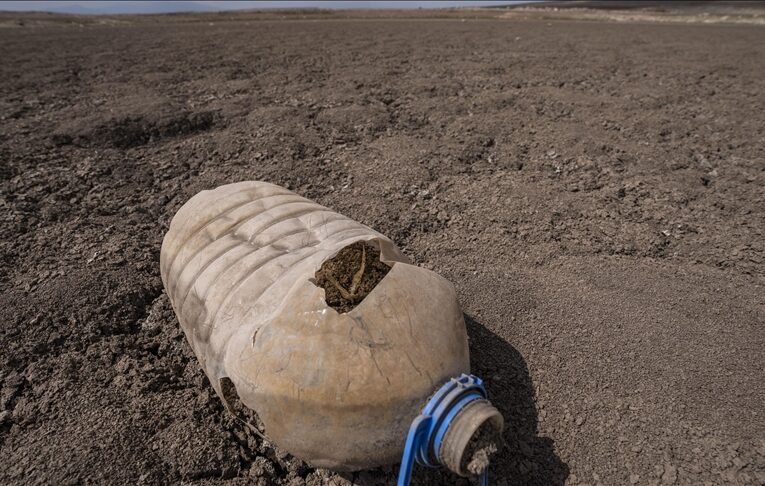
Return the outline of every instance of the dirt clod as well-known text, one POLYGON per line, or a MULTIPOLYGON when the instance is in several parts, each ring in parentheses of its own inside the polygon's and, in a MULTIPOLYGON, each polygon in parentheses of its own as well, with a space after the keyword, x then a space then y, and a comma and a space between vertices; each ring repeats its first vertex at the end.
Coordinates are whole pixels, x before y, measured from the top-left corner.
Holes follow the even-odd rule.
POLYGON ((336 255, 323 263, 315 275, 316 284, 325 290, 327 304, 341 313, 347 313, 357 305, 371 292, 390 270, 389 266, 379 260, 380 253, 377 248, 365 242, 356 242, 344 248, 336 255))
POLYGON ((463 455, 461 468, 468 471, 471 475, 479 475, 490 463, 491 457, 499 451, 502 441, 500 433, 493 424, 487 421, 482 424, 470 439, 463 455))

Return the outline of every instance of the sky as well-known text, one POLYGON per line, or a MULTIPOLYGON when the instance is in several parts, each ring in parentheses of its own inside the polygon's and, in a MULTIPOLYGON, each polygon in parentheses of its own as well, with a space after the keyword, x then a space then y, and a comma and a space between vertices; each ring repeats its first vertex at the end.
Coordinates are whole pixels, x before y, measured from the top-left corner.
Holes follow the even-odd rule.
POLYGON ((43 11, 80 14, 159 13, 186 11, 212 11, 246 9, 289 8, 317 8, 332 9, 355 8, 433 8, 502 5, 526 2, 509 0, 503 1, 479 0, 475 1, 463 0, 448 1, 444 0, 379 1, 339 0, 311 1, 282 1, 266 0, 244 1, 213 1, 209 0, 189 1, 162 0, 142 1, 76 1, 72 0, 44 1, 10 1, 0 0, 0 10, 25 11, 43 11))

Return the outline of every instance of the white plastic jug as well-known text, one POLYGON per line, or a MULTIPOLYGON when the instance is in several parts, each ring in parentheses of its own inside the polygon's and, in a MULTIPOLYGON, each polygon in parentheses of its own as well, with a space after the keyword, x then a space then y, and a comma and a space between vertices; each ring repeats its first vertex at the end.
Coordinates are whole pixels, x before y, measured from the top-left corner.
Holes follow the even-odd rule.
MULTIPOLYGON (((340 470, 354 470, 399 462, 412 421, 444 382, 469 372, 468 342, 463 318, 453 285, 432 271, 412 265, 391 241, 374 230, 278 186, 267 183, 249 181, 227 185, 195 195, 177 212, 163 241, 161 253, 161 275, 173 308, 195 353, 219 396, 226 400, 221 380, 230 379, 242 403, 257 413, 268 437, 283 449, 316 466, 340 470), (314 277, 322 263, 356 241, 365 241, 380 251, 380 260, 391 267, 386 276, 348 313, 340 313, 325 303, 325 290, 316 285, 314 277)), ((462 450, 480 423, 462 432, 462 450)), ((495 412, 482 414, 501 428, 501 416, 495 412)), ((459 450, 453 470, 466 475, 459 450)))

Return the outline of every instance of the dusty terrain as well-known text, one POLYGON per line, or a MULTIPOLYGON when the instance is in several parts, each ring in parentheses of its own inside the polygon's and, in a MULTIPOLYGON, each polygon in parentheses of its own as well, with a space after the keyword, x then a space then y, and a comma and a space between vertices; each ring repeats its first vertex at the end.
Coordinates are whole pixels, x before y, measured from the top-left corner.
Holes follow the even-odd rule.
MULTIPOLYGON (((506 447, 492 465, 492 484, 764 484, 765 476, 765 28, 757 26, 500 19, 261 19, 228 15, 179 20, 59 21, 3 19, 0 103, 0 484, 391 484, 397 467, 342 477, 311 468, 254 437, 227 415, 190 351, 161 286, 158 261, 161 239, 174 212, 197 191, 233 181, 259 179, 281 184, 389 235, 419 264, 438 271, 455 283, 467 318, 474 372, 485 378, 490 396, 506 418, 506 447)), ((453 476, 416 469, 416 484, 459 484, 453 476)))

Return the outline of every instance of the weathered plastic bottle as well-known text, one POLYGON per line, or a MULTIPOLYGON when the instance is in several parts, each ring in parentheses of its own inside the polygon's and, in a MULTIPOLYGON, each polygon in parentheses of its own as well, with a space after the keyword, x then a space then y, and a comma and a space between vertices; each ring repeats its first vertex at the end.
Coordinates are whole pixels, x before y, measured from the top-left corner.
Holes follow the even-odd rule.
MULTIPOLYGON (((223 380, 230 378, 242 403, 257 413, 269 437, 280 447, 316 466, 340 470, 354 470, 399 462, 411 422, 444 382, 470 371, 466 328, 453 286, 434 272, 412 265, 389 239, 367 227, 278 186, 262 182, 240 182, 197 194, 177 212, 164 239, 161 254, 161 272, 164 285, 186 336, 218 395, 224 400, 223 380), (316 285, 313 277, 324 261, 356 241, 366 241, 380 250, 382 261, 392 269, 356 307, 341 314, 326 304, 324 290, 316 285)), ((456 462, 479 422, 450 443, 457 444, 456 462)), ((453 469, 466 475, 458 463, 453 469)), ((497 412, 488 413, 496 421, 497 412)))

